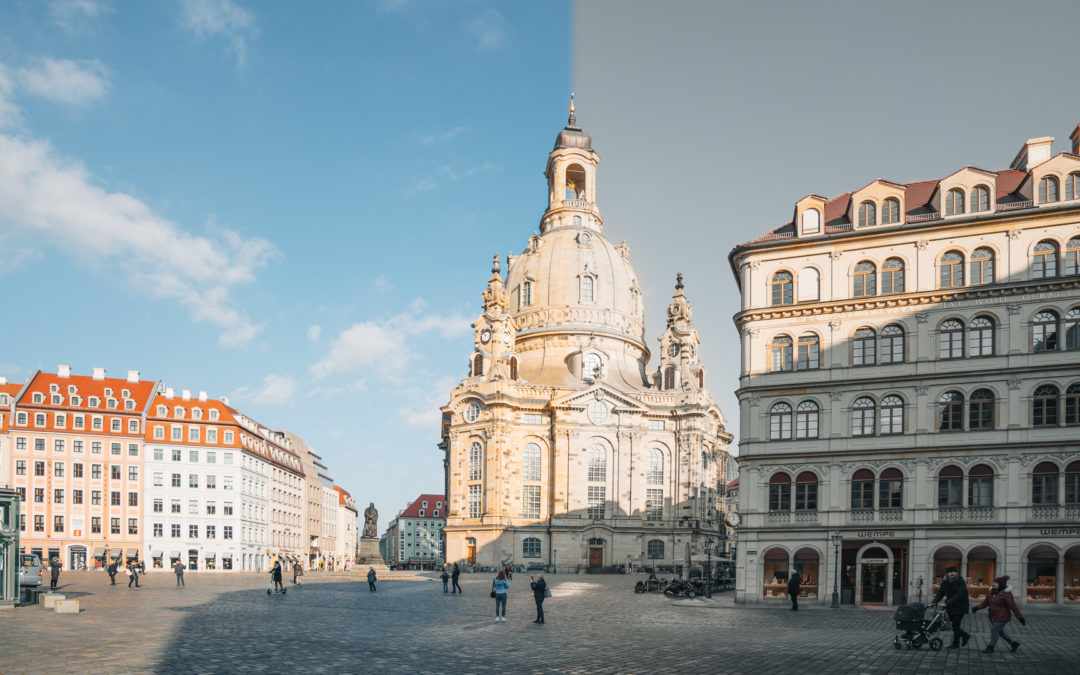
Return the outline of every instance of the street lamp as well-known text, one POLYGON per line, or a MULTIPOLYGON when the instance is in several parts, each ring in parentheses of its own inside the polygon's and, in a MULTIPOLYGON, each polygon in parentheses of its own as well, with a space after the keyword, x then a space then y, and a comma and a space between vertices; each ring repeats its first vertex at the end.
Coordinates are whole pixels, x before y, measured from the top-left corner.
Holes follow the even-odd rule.
POLYGON ((713 544, 713 540, 710 535, 705 541, 707 558, 706 569, 706 597, 711 598, 712 575, 711 572, 711 552, 713 544))
POLYGON ((838 582, 839 568, 839 564, 838 560, 839 550, 843 537, 841 532, 839 530, 832 532, 831 539, 834 546, 834 587, 832 595, 832 599, 831 608, 835 609, 839 607, 838 582))
POLYGON ((557 548, 553 548, 552 567, 551 573, 553 574, 557 573, 557 548))

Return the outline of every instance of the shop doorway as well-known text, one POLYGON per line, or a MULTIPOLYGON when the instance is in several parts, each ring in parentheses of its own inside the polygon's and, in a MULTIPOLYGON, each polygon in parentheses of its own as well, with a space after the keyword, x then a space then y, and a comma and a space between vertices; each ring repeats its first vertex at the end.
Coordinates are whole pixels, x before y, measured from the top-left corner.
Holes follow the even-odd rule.
POLYGON ((466 539, 466 557, 469 564, 474 566, 476 563, 476 539, 471 537, 466 539))
POLYGON ((198 550, 190 549, 188 552, 188 556, 189 560, 188 564, 187 569, 194 571, 199 569, 198 560, 198 550))
POLYGON ((894 559, 893 552, 883 544, 871 543, 863 546, 858 552, 856 562, 855 605, 893 605, 893 585, 894 559))
POLYGON ((87 561, 87 551, 85 546, 77 545, 69 548, 69 561, 70 565, 69 569, 74 570, 79 570, 85 568, 87 561))
POLYGON ((864 560, 862 564, 862 604, 884 604, 886 592, 885 582, 887 570, 887 561, 883 562, 878 558, 870 562, 864 560))

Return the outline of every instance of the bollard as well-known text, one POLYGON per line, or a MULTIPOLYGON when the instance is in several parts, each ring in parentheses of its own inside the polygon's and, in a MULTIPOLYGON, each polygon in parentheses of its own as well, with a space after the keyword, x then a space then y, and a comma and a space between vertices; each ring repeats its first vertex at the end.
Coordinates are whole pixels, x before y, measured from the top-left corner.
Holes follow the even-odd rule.
POLYGON ((80 613, 79 600, 62 600, 55 603, 55 612, 58 614, 76 614, 80 613))
POLYGON ((54 609, 56 602, 65 600, 67 596, 57 593, 45 593, 41 595, 40 604, 45 610, 54 609))

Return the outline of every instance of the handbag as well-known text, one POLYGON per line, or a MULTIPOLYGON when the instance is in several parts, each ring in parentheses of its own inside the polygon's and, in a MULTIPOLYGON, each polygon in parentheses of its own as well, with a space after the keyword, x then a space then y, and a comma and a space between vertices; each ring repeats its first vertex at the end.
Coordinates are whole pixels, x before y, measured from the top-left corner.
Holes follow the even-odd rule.
POLYGON ((496 596, 496 592, 493 588, 490 593, 490 597, 493 598, 497 597, 496 596))
POLYGON ((552 594, 549 588, 545 588, 544 590, 543 597, 546 598, 551 598, 552 594))

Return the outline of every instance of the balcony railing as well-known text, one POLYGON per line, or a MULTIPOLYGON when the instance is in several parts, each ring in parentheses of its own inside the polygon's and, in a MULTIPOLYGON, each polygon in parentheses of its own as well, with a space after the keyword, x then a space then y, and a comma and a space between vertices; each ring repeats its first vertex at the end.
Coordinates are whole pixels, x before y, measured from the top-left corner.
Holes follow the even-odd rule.
POLYGON ((785 524, 791 522, 791 513, 788 511, 769 511, 767 521, 770 524, 785 524))
POLYGON ((1034 206, 1034 202, 1031 200, 1024 200, 1015 202, 997 205, 996 210, 998 212, 1030 208, 1034 206))
POLYGON ((1080 519, 1080 504, 1070 504, 1065 506, 1065 519, 1080 519))
POLYGON ((563 207, 583 209, 587 210, 592 208, 592 203, 587 200, 579 199, 567 199, 562 201, 563 207))
POLYGON ((851 518, 852 522, 874 522, 874 511, 871 509, 853 509, 851 512, 851 518))
POLYGON ((942 521, 958 521, 963 520, 964 512, 962 507, 938 507, 937 520, 942 521))
POLYGON ((1034 505, 1031 510, 1033 520, 1051 520, 1059 518, 1059 505, 1034 505))
POLYGON ((903 509, 899 508, 888 508, 879 510, 879 519, 883 522, 892 522, 901 521, 903 518, 903 509))
POLYGON ((796 524, 813 524, 819 522, 818 513, 816 510, 797 510, 795 513, 795 520, 796 524))
POLYGON ((967 519, 970 521, 990 521, 995 519, 995 510, 993 507, 985 506, 969 506, 967 509, 967 519))
POLYGON ((942 217, 940 213, 936 212, 932 212, 928 213, 911 215, 906 216, 906 223, 916 223, 930 221, 939 219, 942 217))

